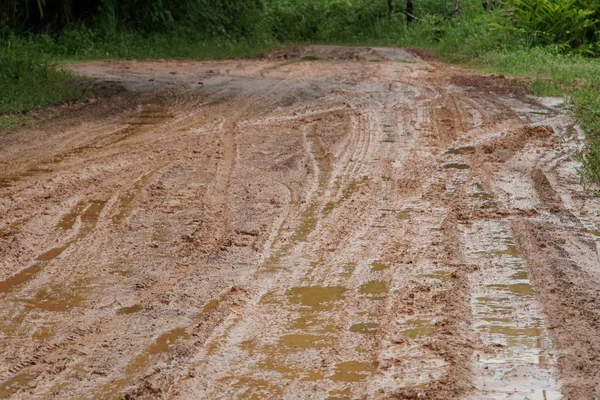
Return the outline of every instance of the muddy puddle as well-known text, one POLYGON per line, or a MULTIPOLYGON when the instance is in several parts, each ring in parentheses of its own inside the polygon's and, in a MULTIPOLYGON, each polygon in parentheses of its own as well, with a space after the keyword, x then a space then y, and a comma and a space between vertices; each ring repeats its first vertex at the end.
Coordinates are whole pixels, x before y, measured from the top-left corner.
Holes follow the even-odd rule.
POLYGON ((0 293, 9 293, 31 281, 45 266, 48 262, 52 261, 58 257, 67 249, 71 246, 87 236, 93 230, 104 207, 105 201, 90 201, 81 206, 77 206, 61 219, 57 226, 61 229, 71 229, 77 219, 80 219, 82 225, 76 235, 61 246, 53 248, 39 255, 36 259, 37 262, 3 281, 0 281, 0 293))
MULTIPOLYGON (((276 343, 270 342, 261 343, 260 338, 243 342, 239 347, 259 360, 257 366, 259 370, 250 375, 222 377, 222 382, 232 385, 236 390, 235 398, 262 398, 269 393, 280 393, 285 387, 284 381, 310 382, 323 381, 343 385, 364 382, 375 372, 375 364, 370 361, 352 359, 335 363, 324 369, 320 367, 321 363, 317 360, 312 364, 306 362, 320 352, 331 351, 338 345, 339 336, 343 333, 330 319, 331 312, 336 312, 351 293, 347 288, 340 286, 300 286, 286 290, 282 295, 272 291, 265 294, 261 299, 260 303, 267 307, 275 307, 286 310, 287 322, 277 323, 280 333, 276 343)), ((367 321, 354 323, 345 331, 358 337, 371 337, 378 334, 380 328, 378 323, 367 321)), ((366 288, 365 293, 379 295, 388 289, 379 282, 371 282, 366 288)), ((350 388, 344 389, 342 385, 340 390, 350 393, 350 388)))
POLYGON ((419 273, 418 277, 423 278, 427 278, 436 280, 442 283, 450 283, 454 281, 454 271, 452 270, 443 270, 439 269, 441 270, 434 270, 431 272, 420 274, 419 273))
POLYGON ((386 263, 385 263, 380 260, 375 260, 370 264, 372 272, 377 272, 384 271, 390 268, 390 266, 386 263))
POLYGON ((24 299, 22 300, 25 306, 25 310, 41 310, 51 312, 67 312, 72 310, 73 308, 80 307, 84 304, 85 297, 79 294, 80 290, 77 290, 76 286, 80 289, 82 285, 76 285, 68 288, 63 286, 56 285, 52 285, 38 290, 32 298, 24 299))
POLYGON ((400 333, 404 336, 414 339, 432 336, 435 334, 436 330, 435 326, 431 320, 427 319, 411 319, 406 321, 403 325, 403 329, 400 333))
POLYGON ((442 168, 447 169, 467 170, 471 168, 470 165, 463 163, 449 163, 443 165, 442 168))
POLYGON ((402 221, 406 221, 411 219, 415 210, 413 207, 408 207, 404 209, 397 212, 396 216, 397 220, 402 221))
POLYGON ((495 200, 495 196, 487 191, 485 187, 480 183, 476 182, 472 187, 474 190, 468 195, 472 198, 480 201, 489 206, 496 206, 495 200))
POLYGON ((132 361, 125 367, 125 377, 117 379, 105 385, 98 391, 94 395, 93 399, 112 400, 117 400, 121 399, 123 395, 123 391, 128 385, 132 377, 137 373, 144 370, 154 358, 167 353, 172 350, 174 346, 190 338, 190 336, 185 328, 181 327, 166 332, 157 337, 152 344, 145 349, 132 361))
POLYGON ((367 298, 373 300, 383 300, 388 291, 387 284, 383 282, 374 280, 360 286, 359 291, 361 294, 366 295, 367 298))
POLYGON ((465 237, 470 243, 469 255, 480 267, 480 271, 473 274, 472 311, 475 319, 474 326, 484 344, 488 346, 486 350, 477 351, 474 362, 483 372, 476 381, 478 395, 472 398, 484 398, 497 399, 510 398, 557 399, 561 398, 560 387, 556 377, 556 357, 550 337, 545 326, 543 314, 535 296, 535 291, 529 279, 528 268, 524 263, 515 244, 506 221, 478 221, 465 237))
POLYGON ((0 399, 5 399, 9 398, 14 394, 20 389, 27 386, 30 382, 37 378, 42 372, 30 371, 19 373, 19 374, 1 384, 0 385, 0 399))
POLYGON ((291 303, 300 305, 310 307, 311 311, 323 311, 330 310, 333 306, 333 302, 339 301, 344 299, 344 293, 348 290, 340 286, 308 286, 306 287, 298 287, 288 290, 286 293, 291 303))
POLYGON ((365 380, 375 371, 375 366, 373 363, 354 361, 349 361, 345 362, 339 363, 335 366, 335 372, 327 378, 333 381, 344 382, 360 382, 365 380))
POLYGON ((117 311, 117 314, 122 315, 134 314, 139 312, 143 310, 143 306, 139 304, 134 304, 136 305, 131 305, 133 306, 119 308, 117 311))
POLYGON ((351 332, 365 334, 370 335, 374 335, 378 333, 379 331, 379 324, 377 323, 359 323, 351 326, 350 330, 351 332))
POLYGON ((464 147, 460 147, 452 148, 446 151, 446 154, 454 155, 471 154, 475 152, 475 147, 473 146, 462 146, 464 147))
POLYGON ((146 367, 154 356, 170 351, 176 344, 191 337, 183 327, 173 329, 161 335, 132 362, 127 366, 126 371, 127 374, 131 374, 139 371, 146 367))
POLYGON ((43 168, 34 166, 29 168, 22 172, 9 175, 0 175, 0 189, 8 189, 14 186, 18 182, 26 178, 36 176, 44 173, 48 173, 54 170, 47 168, 43 168))

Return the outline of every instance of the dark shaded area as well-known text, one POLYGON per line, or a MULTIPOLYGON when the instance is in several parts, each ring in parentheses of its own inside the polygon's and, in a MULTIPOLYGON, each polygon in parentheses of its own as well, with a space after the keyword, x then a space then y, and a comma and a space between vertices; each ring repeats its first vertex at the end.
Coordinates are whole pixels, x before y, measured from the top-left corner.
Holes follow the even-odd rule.
POLYGON ((84 1, 66 0, 5 0, 0 3, 0 20, 4 26, 20 32, 59 33, 68 27, 84 24, 124 26, 143 32, 165 32, 173 30, 201 32, 208 36, 226 35, 231 36, 243 36, 249 34, 251 29, 258 24, 264 4, 262 0, 108 0, 88 0, 84 1))

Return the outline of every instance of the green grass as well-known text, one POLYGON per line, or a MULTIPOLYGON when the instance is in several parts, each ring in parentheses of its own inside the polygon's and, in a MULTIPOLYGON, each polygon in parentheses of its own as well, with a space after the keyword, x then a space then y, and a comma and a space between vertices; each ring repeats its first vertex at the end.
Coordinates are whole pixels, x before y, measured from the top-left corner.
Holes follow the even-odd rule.
POLYGON ((115 33, 109 38, 98 36, 93 32, 85 28, 67 32, 56 39, 43 35, 24 37, 8 36, 3 42, 0 38, 0 128, 12 128, 34 123, 36 119, 31 117, 31 111, 42 108, 96 95, 83 78, 76 76, 61 68, 60 64, 101 59, 136 59, 143 60, 167 58, 176 59, 219 59, 253 57, 257 56, 266 49, 276 47, 277 44, 264 42, 258 44, 245 42, 203 41, 191 37, 155 35, 146 36, 130 32, 115 33))
POLYGON ((34 47, 25 45, 21 43, 7 42, 0 49, 0 128, 20 126, 29 120, 27 112, 31 110, 83 98, 89 94, 84 79, 78 78, 67 72, 55 67, 50 58, 45 56, 34 47))
POLYGON ((588 58, 574 54, 556 54, 551 49, 537 48, 526 49, 492 51, 470 61, 467 65, 486 72, 526 77, 533 92, 539 96, 555 96, 566 97, 571 110, 576 116, 581 126, 587 133, 587 148, 576 156, 582 163, 582 177, 586 183, 600 184, 600 59, 588 58))

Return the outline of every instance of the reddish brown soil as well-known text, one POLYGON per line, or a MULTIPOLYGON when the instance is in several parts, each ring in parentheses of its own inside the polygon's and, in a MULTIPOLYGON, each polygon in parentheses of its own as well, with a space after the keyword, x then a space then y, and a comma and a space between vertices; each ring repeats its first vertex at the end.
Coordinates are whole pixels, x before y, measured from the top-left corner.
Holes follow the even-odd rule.
POLYGON ((211 61, 93 62, 69 66, 74 72, 99 78, 98 84, 124 89, 90 102, 60 109, 57 116, 35 128, 0 132, 0 362, 0 398, 29 399, 306 399, 559 399, 592 399, 600 397, 600 265, 597 250, 600 203, 583 192, 571 154, 580 143, 572 118, 546 100, 531 97, 519 83, 503 77, 472 73, 443 65, 429 55, 397 49, 313 46, 274 51, 256 60, 211 61))

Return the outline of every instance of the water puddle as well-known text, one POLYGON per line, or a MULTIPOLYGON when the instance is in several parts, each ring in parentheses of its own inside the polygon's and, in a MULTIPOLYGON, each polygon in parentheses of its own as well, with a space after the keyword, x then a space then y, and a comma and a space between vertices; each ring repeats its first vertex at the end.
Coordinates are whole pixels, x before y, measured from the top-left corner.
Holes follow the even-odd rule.
POLYGON ((458 147, 447 150, 445 154, 458 155, 467 154, 471 154, 475 152, 475 147, 473 146, 465 146, 461 147, 458 147))
POLYGON ((352 394, 350 387, 346 389, 340 390, 333 390, 328 393, 330 395, 325 399, 328 400, 348 400, 352 399, 351 393, 352 394))
POLYGON ((203 306, 202 313, 209 313, 215 309, 218 305, 220 303, 220 299, 218 298, 210 300, 204 307, 203 306))
POLYGON ((57 285, 51 285, 53 286, 43 288, 38 291, 33 298, 21 300, 25 303, 25 309, 28 310, 37 309, 52 312, 67 312, 82 305, 85 300, 85 298, 77 294, 75 288, 64 288, 57 285))
POLYGON ((315 215, 315 205, 309 205, 303 213, 302 212, 300 223, 298 227, 293 234, 290 239, 293 243, 304 242, 310 234, 315 228, 317 224, 317 219, 315 215))
POLYGON ((377 323, 358 323, 360 324, 355 324, 351 326, 350 330, 351 332, 365 334, 370 335, 374 335, 378 333, 379 329, 379 324, 377 323))
POLYGON ((344 294, 347 290, 346 288, 339 286, 308 286, 306 287, 298 287, 290 289, 286 293, 291 303, 310 307, 312 311, 325 311, 330 310, 333 306, 333 302, 339 301, 344 299, 344 294))
MULTIPOLYGON (((340 364, 331 377, 314 367, 307 367, 305 362, 298 363, 298 359, 309 359, 317 353, 328 352, 337 345, 338 327, 327 315, 346 298, 348 289, 341 286, 322 286, 316 285, 294 287, 285 291, 271 290, 264 294, 259 303, 264 307, 275 307, 285 310, 288 316, 279 322, 273 336, 278 338, 275 342, 271 341, 263 342, 260 336, 241 342, 239 346, 250 358, 257 360, 256 367, 245 375, 225 377, 223 382, 227 382, 228 386, 235 389, 234 398, 282 398, 280 387, 273 384, 280 381, 289 382, 312 382, 327 379, 333 379, 342 382, 360 381, 366 377, 366 367, 340 364), (277 376, 279 380, 274 382, 273 376, 277 376), (277 392, 275 396, 270 395, 277 392)), ((376 324, 357 324, 350 329, 358 333, 371 334, 378 328, 376 324)), ((349 263, 352 270, 356 267, 356 263, 349 263)))
POLYGON ((470 165, 462 163, 450 163, 442 166, 442 168, 447 169, 452 169, 465 170, 470 169, 470 165))
POLYGON ((417 275, 419 276, 418 277, 434 279, 441 281, 439 282, 447 283, 452 282, 454 279, 453 275, 455 271, 443 270, 435 270, 430 273, 417 275))
POLYGON ((517 248, 515 244, 510 244, 503 249, 496 250, 492 250, 488 253, 495 255, 506 255, 511 257, 520 258, 521 254, 519 250, 517 248))
POLYGON ((135 304, 135 305, 127 307, 123 307, 118 309, 117 312, 118 315, 124 315, 133 314, 143 310, 143 306, 139 304, 135 304))
POLYGON ((6 381, 0 384, 0 399, 5 399, 10 397, 16 393, 19 389, 26 386, 30 382, 37 378, 41 372, 26 371, 21 373, 6 381))
POLYGON ((433 336, 437 330, 430 320, 426 319, 412 319, 407 321, 402 325, 409 329, 401 330, 401 334, 412 339, 417 339, 417 338, 433 336))
POLYGON ((77 218, 81 216, 81 214, 85 211, 87 204, 86 202, 80 202, 74 206, 70 212, 63 216, 57 225, 57 227, 64 230, 68 230, 72 228, 77 220, 77 218))
MULTIPOLYGON (((535 292, 532 286, 528 283, 518 283, 514 284, 491 284, 486 286, 491 289, 495 289, 499 291, 504 291, 523 296, 534 296, 535 292)), ((525 278, 519 278, 515 279, 514 276, 519 274, 512 275, 510 279, 519 280, 528 280, 527 274, 524 270, 525 278)))
POLYGON ((45 262, 50 261, 56 258, 62 254, 70 245, 72 242, 71 240, 64 245, 60 247, 53 248, 47 251, 36 258, 37 261, 45 262))
POLYGON ((333 202, 329 201, 331 202, 327 202, 323 208, 323 215, 326 216, 330 214, 335 208, 337 206, 337 202, 333 202))
POLYGON ((473 275, 480 283, 473 289, 472 308, 475 319, 475 327, 484 343, 490 346, 493 350, 476 352, 475 364, 486 372, 478 378, 477 385, 479 393, 476 398, 523 398, 556 399, 561 398, 555 374, 556 361, 551 340, 545 326, 542 312, 529 278, 527 267, 523 262, 505 221, 482 221, 473 225, 469 239, 471 247, 469 253, 482 265, 480 271, 473 275), (488 261, 491 254, 493 261, 488 261))
POLYGON ((375 370, 375 366, 373 363, 354 361, 348 361, 346 362, 338 363, 335 367, 335 373, 327 378, 330 380, 340 382, 360 382, 366 380, 375 370))
POLYGON ((399 211, 396 216, 397 220, 402 221, 410 220, 412 217, 412 215, 415 210, 412 208, 406 208, 406 209, 399 211))
POLYGON ((370 264, 371 266, 372 271, 376 272, 381 271, 383 271, 389 269, 389 265, 386 264, 379 260, 375 260, 370 264))
POLYGON ((9 293, 18 287, 26 283, 32 279, 36 274, 40 272, 44 265, 40 263, 31 266, 14 275, 3 281, 0 281, 0 293, 9 293))
POLYGON ((587 229, 586 232, 591 234, 597 237, 600 237, 600 230, 596 229, 587 229))
POLYGON ((284 346, 291 349, 297 350, 330 348, 334 346, 335 342, 335 338, 331 336, 304 334, 288 334, 280 337, 279 342, 280 346, 284 346))
POLYGON ((152 358, 156 355, 170 351, 174 345, 184 340, 186 340, 190 337, 185 328, 181 327, 169 331, 161 335, 141 354, 132 362, 127 366, 126 371, 128 375, 130 375, 143 369, 148 366, 152 358))
POLYGON ((325 322, 322 318, 318 313, 302 313, 304 314, 294 320, 290 324, 290 329, 299 330, 306 330, 311 328, 315 328, 321 326, 325 322))
POLYGON ((479 200, 483 201, 485 203, 492 203, 495 199, 495 197, 491 194, 486 191, 484 187, 480 183, 476 183, 475 186, 476 186, 476 190, 475 192, 470 194, 470 197, 479 200))
POLYGON ((362 285, 359 290, 362 294, 368 295, 368 298, 372 300, 381 300, 385 298, 384 294, 385 295, 388 291, 387 285, 383 282, 377 281, 371 281, 362 285))
MULTIPOLYGON (((60 247, 56 247, 49 250, 40 255, 36 259, 36 263, 24 269, 18 273, 0 282, 0 293, 8 293, 32 280, 43 268, 46 264, 59 256, 68 248, 79 240, 87 236, 93 230, 104 207, 105 201, 90 201, 87 206, 80 215, 82 223, 82 226, 76 236, 60 247)), ((66 224, 70 223, 69 219, 66 224)))
POLYGON ((272 359, 266 359, 261 361, 257 364, 258 368, 278 373, 286 379, 294 379, 297 377, 297 373, 294 369, 278 363, 272 359))

